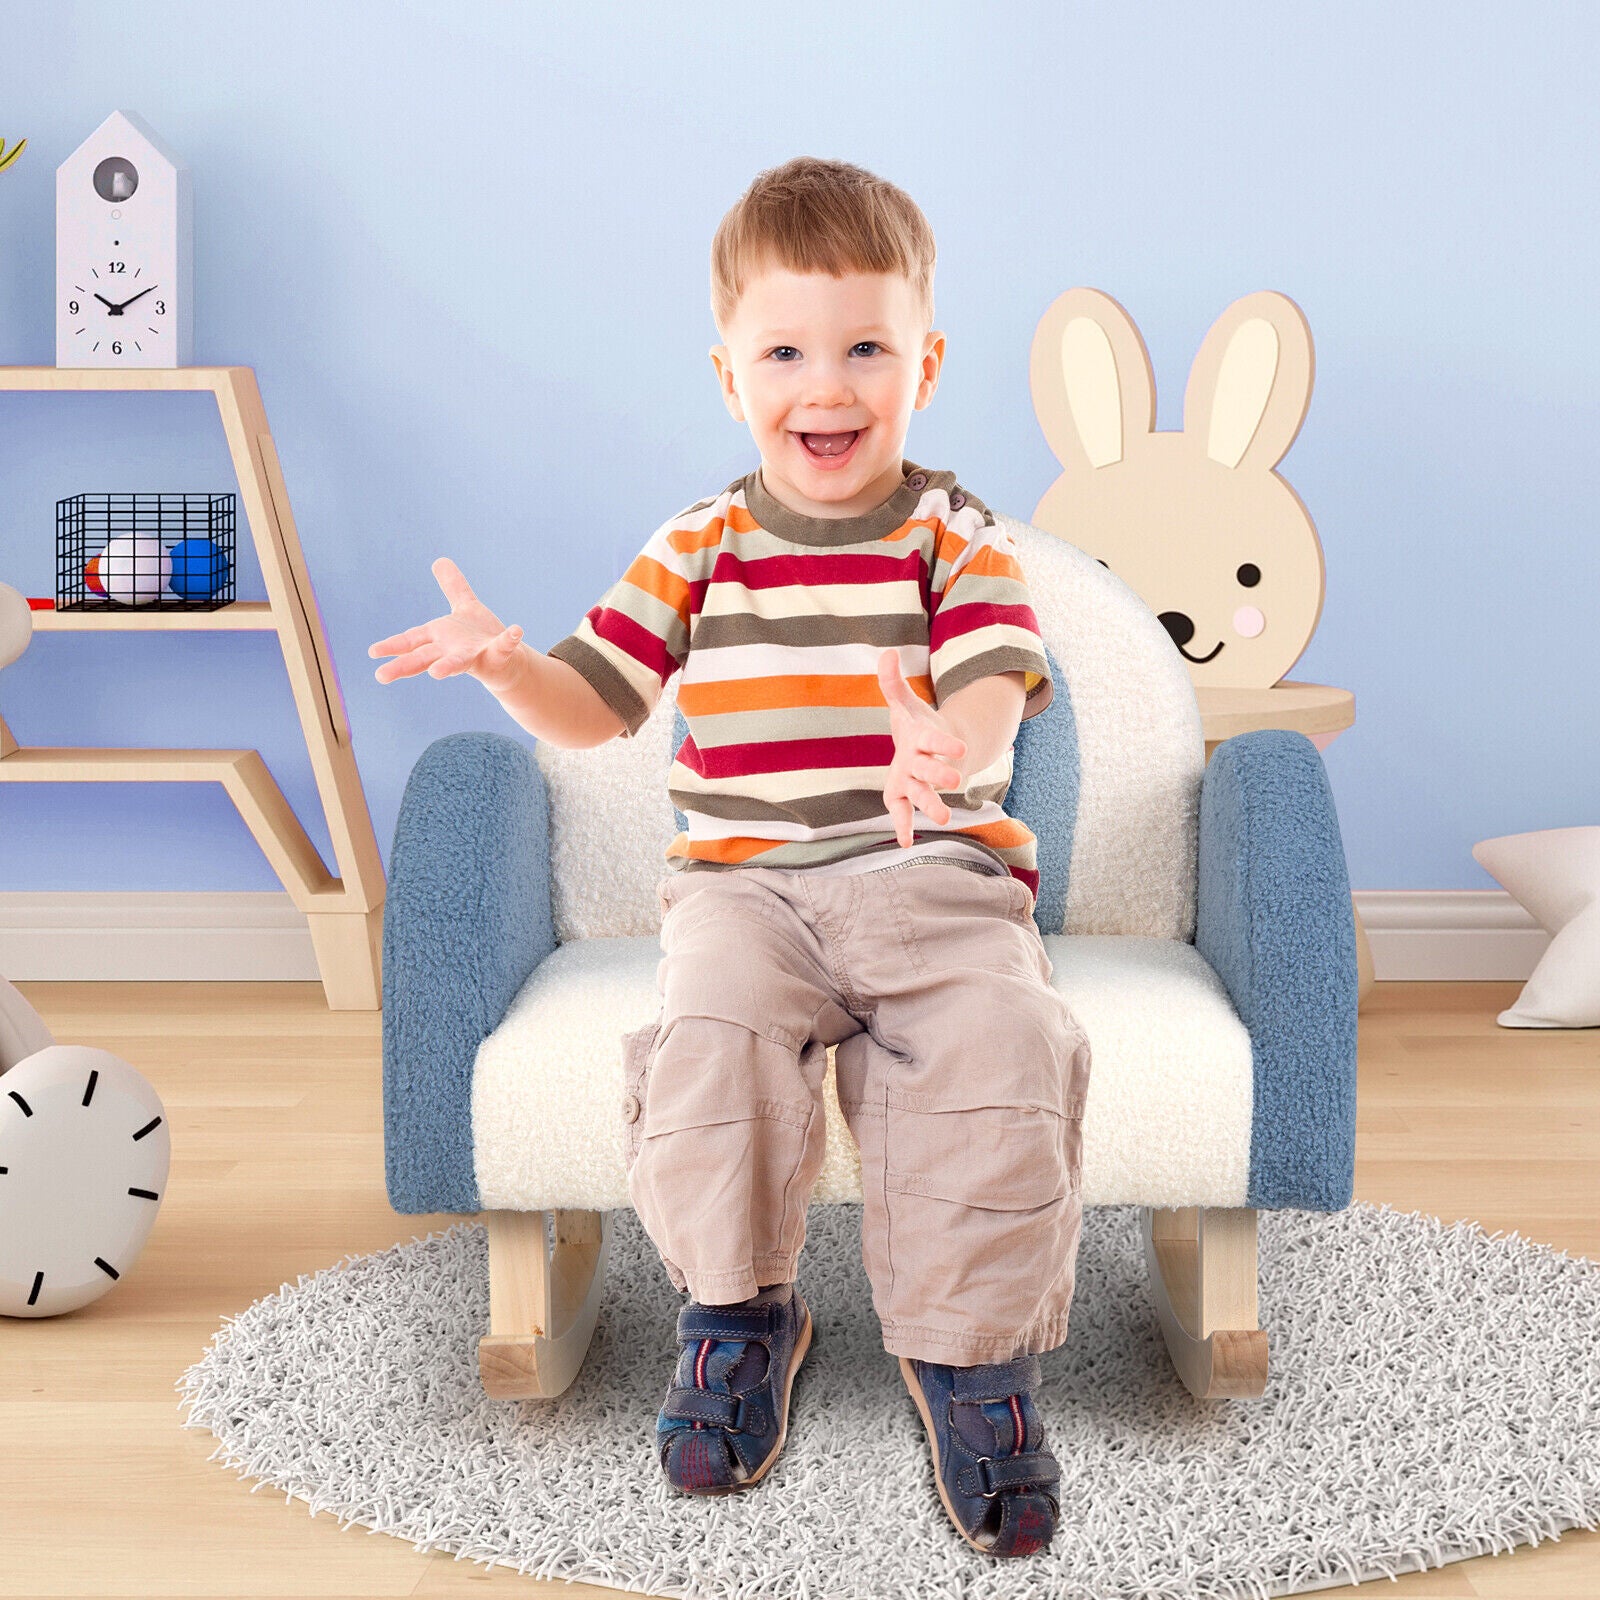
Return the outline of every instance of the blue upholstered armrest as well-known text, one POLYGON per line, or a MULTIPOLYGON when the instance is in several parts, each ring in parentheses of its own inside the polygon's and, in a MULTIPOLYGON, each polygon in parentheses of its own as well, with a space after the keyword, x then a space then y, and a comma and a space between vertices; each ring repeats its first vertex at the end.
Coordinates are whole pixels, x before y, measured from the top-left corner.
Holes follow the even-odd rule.
POLYGON ((1357 957, 1348 877, 1332 795, 1319 753, 1304 734, 1266 729, 1231 738, 1218 746, 1205 771, 1201 799, 1196 947, 1223 981, 1251 1037, 1255 1104, 1247 1204, 1257 1209, 1301 1208, 1333 1212, 1350 1204, 1353 1192, 1356 1093, 1357 957))
POLYGON ((403 794, 390 858, 383 932, 383 1078, 386 1176, 390 1202, 400 1213, 479 1211, 471 1115, 472 1074, 478 1045, 497 1026, 530 972, 555 946, 549 883, 549 815, 547 787, 529 748, 503 735, 470 731, 438 739, 417 760, 403 794))

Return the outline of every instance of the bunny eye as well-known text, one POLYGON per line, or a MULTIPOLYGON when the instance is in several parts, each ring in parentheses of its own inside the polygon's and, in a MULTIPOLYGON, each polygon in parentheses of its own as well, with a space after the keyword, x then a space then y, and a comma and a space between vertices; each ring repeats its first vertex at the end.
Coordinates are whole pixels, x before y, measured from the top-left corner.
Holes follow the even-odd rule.
POLYGON ((1237 569, 1236 576, 1238 583, 1245 587, 1254 587, 1261 581, 1261 571, 1254 563, 1244 563, 1237 569))

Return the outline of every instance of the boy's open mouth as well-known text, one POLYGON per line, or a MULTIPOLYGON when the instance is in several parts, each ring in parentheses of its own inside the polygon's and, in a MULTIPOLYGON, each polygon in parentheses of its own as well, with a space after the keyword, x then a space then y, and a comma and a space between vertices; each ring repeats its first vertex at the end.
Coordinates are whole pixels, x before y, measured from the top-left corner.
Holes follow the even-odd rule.
POLYGON ((864 430, 858 429, 849 431, 820 433, 801 433, 797 435, 809 455, 818 460, 836 460, 847 456, 864 430))

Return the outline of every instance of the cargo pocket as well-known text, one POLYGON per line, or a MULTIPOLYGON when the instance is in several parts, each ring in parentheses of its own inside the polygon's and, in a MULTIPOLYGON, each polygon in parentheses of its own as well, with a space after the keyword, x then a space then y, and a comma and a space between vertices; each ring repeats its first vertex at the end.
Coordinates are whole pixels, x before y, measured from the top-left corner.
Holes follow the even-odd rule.
POLYGON ((885 1253, 889 1281, 887 1320, 902 1330, 929 1330, 1000 1343, 1035 1327, 1045 1309, 1045 1298, 1071 1259, 1081 1223, 1081 1199, 1069 1183, 1079 1124, 1053 1109, 1024 1105, 972 1105, 937 1112, 900 1109, 889 1105, 885 1253))
POLYGON ((1044 1031, 1002 1030, 996 1041, 996 1056, 984 1070, 930 1085, 927 1074, 891 1072, 886 1100, 886 1187, 894 1192, 994 1211, 1026 1211, 1046 1207, 1081 1187, 1082 1122, 1089 1075, 1089 1043, 1064 1001, 1052 992, 1048 999, 1044 1031), (1021 1065, 1044 1037, 1049 1050, 1034 1065, 1021 1065))
POLYGON ((642 1132, 648 1073, 662 1025, 662 1019, 659 1015, 642 1027, 623 1036, 623 1067, 624 1095, 621 1111, 623 1126, 625 1171, 631 1169, 638 1153, 642 1132))
POLYGON ((891 1096, 885 1129, 888 1161, 884 1185, 893 1192, 991 1210, 1033 1210, 1063 1198, 1074 1185, 1081 1137, 1081 1120, 1049 1107, 1030 1105, 975 1105, 930 1111, 896 1107, 891 1096))
POLYGON ((629 1173, 629 1195, 644 1228, 672 1260, 687 1270, 722 1270, 739 1266, 746 1257, 760 1263, 762 1270, 793 1257, 803 1237, 806 1204, 824 1153, 825 1115, 806 1090, 796 1049, 720 1017, 675 1014, 669 1003, 646 1083, 641 1116, 632 1127, 636 1155, 629 1173))

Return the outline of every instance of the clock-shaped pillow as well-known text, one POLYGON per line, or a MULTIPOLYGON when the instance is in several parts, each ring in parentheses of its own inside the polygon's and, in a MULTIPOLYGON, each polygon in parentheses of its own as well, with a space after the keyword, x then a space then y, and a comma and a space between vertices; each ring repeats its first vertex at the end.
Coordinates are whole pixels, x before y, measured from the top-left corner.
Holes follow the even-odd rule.
POLYGON ((0 1315, 40 1318, 75 1310, 104 1294, 133 1266, 150 1234, 165 1188, 171 1156, 165 1109, 148 1081, 120 1057, 92 1047, 49 1043, 8 1064, 22 1050, 51 1035, 13 986, 0 979, 0 1315))

